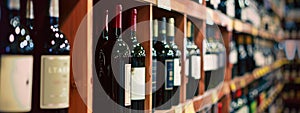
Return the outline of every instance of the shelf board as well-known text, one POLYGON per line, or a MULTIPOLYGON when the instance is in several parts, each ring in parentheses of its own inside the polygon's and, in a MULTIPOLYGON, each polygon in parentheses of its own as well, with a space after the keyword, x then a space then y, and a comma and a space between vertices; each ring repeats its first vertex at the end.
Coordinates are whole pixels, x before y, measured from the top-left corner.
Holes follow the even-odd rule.
MULTIPOLYGON (((235 90, 243 88, 255 80, 256 80, 273 71, 284 65, 287 61, 286 59, 282 59, 280 60, 279 60, 270 65, 266 66, 256 69, 251 73, 248 73, 243 76, 234 78, 233 80, 220 84, 215 88, 207 91, 202 95, 195 97, 191 100, 187 100, 185 103, 181 103, 181 104, 177 106, 173 106, 171 109, 167 110, 156 110, 155 113, 164 113, 166 112, 171 113, 175 113, 176 110, 181 109, 185 110, 189 104, 193 104, 193 107, 195 111, 199 111, 207 107, 208 107, 217 102, 224 96, 230 94, 230 91, 235 91, 235 90)), ((277 86, 273 96, 276 97, 277 93, 281 91, 283 86, 277 86)), ((270 99, 269 99, 269 101, 274 101, 270 99)))
POLYGON ((277 85, 276 85, 275 89, 271 94, 264 102, 263 104, 262 102, 262 104, 258 106, 258 113, 260 113, 264 112, 267 107, 268 109, 268 106, 270 106, 276 98, 277 96, 282 90, 284 86, 283 84, 279 84, 277 85))

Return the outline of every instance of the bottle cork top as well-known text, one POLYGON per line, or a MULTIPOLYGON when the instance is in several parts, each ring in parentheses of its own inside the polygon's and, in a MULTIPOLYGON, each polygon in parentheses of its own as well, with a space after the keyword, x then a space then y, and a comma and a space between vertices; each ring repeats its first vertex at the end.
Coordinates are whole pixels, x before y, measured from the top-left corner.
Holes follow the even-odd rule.
POLYGON ((8 3, 8 8, 11 10, 20 10, 20 0, 9 0, 8 3))
POLYGON ((59 0, 51 0, 50 2, 50 6, 49 11, 50 17, 59 17, 59 0))
POLYGON ((26 14, 26 18, 30 19, 34 19, 33 7, 33 3, 32 0, 27 0, 27 4, 26 8, 27 8, 26 14))
POLYGON ((175 36, 175 24, 174 26, 175 22, 174 18, 169 18, 168 27, 168 34, 166 35, 171 36, 175 36))

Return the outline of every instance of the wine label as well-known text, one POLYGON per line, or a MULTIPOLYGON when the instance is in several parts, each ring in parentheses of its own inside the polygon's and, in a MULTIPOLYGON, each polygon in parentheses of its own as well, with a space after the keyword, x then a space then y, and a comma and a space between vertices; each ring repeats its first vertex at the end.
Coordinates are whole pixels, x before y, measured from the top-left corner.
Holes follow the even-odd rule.
POLYGON ((231 52, 230 50, 229 58, 229 62, 232 64, 236 64, 238 60, 238 55, 237 50, 232 50, 231 52))
POLYGON ((294 40, 286 40, 285 43, 285 49, 284 47, 286 55, 286 56, 288 60, 291 60, 295 58, 296 48, 296 42, 295 44, 294 40))
POLYGON ((173 84, 174 78, 173 80, 174 74, 174 61, 172 60, 165 60, 165 89, 168 90, 172 90, 173 88, 173 84))
POLYGON ((218 60, 219 64, 219 67, 224 67, 225 65, 225 54, 226 53, 223 52, 219 53, 218 57, 219 56, 218 60))
POLYGON ((131 73, 132 75, 131 70, 131 64, 125 64, 125 74, 124 72, 125 76, 125 87, 124 85, 125 91, 125 96, 124 94, 125 98, 124 105, 126 106, 130 106, 131 104, 131 73))
POLYGON ((235 5, 234 7, 235 3, 234 5, 234 0, 227 0, 226 5, 226 12, 228 16, 233 17, 235 16, 235 5))
POLYGON ((157 69, 157 60, 156 59, 152 59, 152 92, 153 94, 156 90, 156 79, 157 73, 156 75, 157 71, 156 73, 157 69))
POLYGON ((265 62, 263 54, 261 51, 257 51, 254 53, 254 57, 256 65, 257 66, 263 66, 264 64, 264 60, 265 62))
POLYGON ((189 65, 189 58, 187 58, 185 64, 185 75, 188 76, 189 76, 189 68, 190 70, 189 65))
POLYGON ((174 86, 180 86, 181 84, 181 67, 180 60, 181 59, 178 58, 174 59, 174 86))
POLYGON ((218 56, 215 54, 205 54, 204 57, 204 71, 207 71, 214 70, 218 69, 218 65, 217 60, 218 56))
POLYGON ((41 80, 40 103, 40 107, 43 109, 49 109, 68 108, 69 106, 69 94, 70 74, 70 56, 68 55, 43 55, 41 58, 41 80))
POLYGON ((31 109, 32 87, 33 65, 33 56, 29 55, 3 55, 1 56, 0 69, 0 112, 29 112, 31 109))
POLYGON ((192 77, 196 79, 200 79, 201 75, 201 70, 200 72, 201 68, 200 66, 201 61, 200 56, 191 56, 191 64, 192 62, 191 67, 191 71, 192 77))
POLYGON ((144 100, 145 98, 145 73, 146 75, 145 71, 145 67, 134 67, 136 68, 132 68, 131 75, 132 82, 131 83, 131 100, 144 100))

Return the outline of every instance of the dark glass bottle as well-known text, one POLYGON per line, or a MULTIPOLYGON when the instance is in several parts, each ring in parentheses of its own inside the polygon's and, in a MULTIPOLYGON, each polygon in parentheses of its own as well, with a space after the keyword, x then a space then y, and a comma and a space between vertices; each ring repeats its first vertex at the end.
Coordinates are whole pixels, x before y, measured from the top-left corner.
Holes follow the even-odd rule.
POLYGON ((145 64, 145 58, 146 56, 145 51, 141 44, 140 44, 136 38, 136 28, 137 10, 135 9, 133 9, 131 15, 131 24, 130 37, 126 37, 131 39, 130 40, 128 43, 129 48, 131 51, 131 108, 135 110, 144 110, 145 90, 146 86, 145 85, 146 81, 145 80, 146 75, 145 64))
POLYGON ((170 109, 172 104, 170 100, 170 99, 172 96, 174 71, 174 63, 173 56, 174 58, 174 53, 171 48, 167 45, 166 40, 166 19, 167 18, 163 17, 159 26, 159 35, 158 40, 154 46, 155 49, 157 53, 157 77, 157 84, 156 88, 158 88, 157 92, 156 93, 156 103, 157 109, 170 109))
POLYGON ((113 75, 112 78, 112 82, 113 98, 116 103, 120 105, 121 106, 117 106, 114 108, 115 112, 129 112, 128 109, 124 109, 126 108, 130 108, 131 106, 131 78, 131 62, 130 64, 131 53, 127 43, 124 42, 122 38, 122 7, 121 5, 117 5, 116 10, 116 16, 114 25, 115 23, 114 30, 115 28, 115 33, 113 41, 114 42, 109 45, 106 46, 113 46, 111 56, 111 72, 109 72, 113 75))
POLYGON ((40 107, 43 112, 68 112, 69 103, 70 75, 70 54, 69 56, 70 49, 70 45, 68 40, 62 32, 59 27, 59 0, 51 0, 50 3, 49 14, 50 26, 48 30, 48 36, 44 41, 44 48, 41 57, 40 90, 40 107))
POLYGON ((237 66, 238 58, 238 52, 236 46, 236 38, 234 37, 233 36, 230 42, 230 49, 229 58, 229 62, 233 65, 232 68, 232 76, 231 74, 232 78, 233 78, 238 75, 238 64, 237 66))
POLYGON ((244 4, 245 0, 235 0, 235 18, 237 19, 241 19, 242 15, 242 11, 245 6, 245 2, 244 4))
POLYGON ((254 69, 255 67, 255 63, 253 59, 253 53, 254 55, 253 46, 253 42, 252 44, 253 40, 252 37, 249 35, 247 35, 246 38, 246 46, 245 44, 246 48, 245 46, 247 53, 247 57, 248 55, 247 60, 247 64, 248 64, 247 68, 247 72, 251 73, 254 69))
POLYGON ((153 21, 153 32, 152 47, 152 109, 153 113, 155 111, 156 103, 156 93, 157 89, 156 84, 157 78, 156 80, 157 76, 157 53, 154 46, 156 44, 158 37, 158 20, 156 19, 154 20, 153 21))
MULTIPOLYGON (((32 92, 33 64, 33 57, 32 53, 34 47, 29 30, 26 25, 20 22, 20 0, 9 0, 6 2, 8 6, 7 8, 8 10, 8 19, 9 24, 6 25, 7 32, 2 32, 4 37, 1 41, 3 41, 1 47, 4 46, 5 50, 1 53, 0 60, 0 103, 0 112, 29 112, 31 109, 32 92)), ((27 12, 31 12, 28 9, 27 12)))
POLYGON ((109 41, 109 35, 108 16, 108 10, 106 10, 105 13, 105 25, 102 31, 97 44, 95 55, 95 65, 98 78, 102 87, 106 93, 111 99, 112 97, 112 86, 111 80, 112 80, 110 64, 111 63, 110 60, 111 50, 112 48, 109 49, 108 47, 112 47, 107 45, 110 45, 112 41, 109 41))
POLYGON ((190 21, 186 24, 188 25, 187 28, 188 35, 187 36, 187 51, 188 53, 186 62, 188 62, 186 66, 190 67, 186 69, 188 77, 187 90, 187 99, 192 99, 193 97, 198 95, 198 86, 199 80, 201 76, 200 59, 200 50, 197 46, 194 41, 194 26, 190 21))
POLYGON ((167 30, 167 38, 168 44, 173 51, 174 53, 174 58, 173 56, 174 64, 174 80, 173 84, 172 105, 178 105, 179 103, 180 98, 180 94, 181 76, 181 52, 175 42, 175 26, 175 22, 174 18, 169 18, 167 30))
POLYGON ((221 0, 220 5, 219 3, 218 10, 219 10, 223 13, 226 14, 227 10, 226 11, 227 3, 226 5, 227 1, 228 0, 221 0))
POLYGON ((242 76, 246 73, 247 69, 247 63, 246 58, 247 60, 247 54, 244 44, 244 38, 243 36, 245 35, 240 34, 238 36, 237 34, 238 45, 237 43, 238 55, 238 76, 242 76))

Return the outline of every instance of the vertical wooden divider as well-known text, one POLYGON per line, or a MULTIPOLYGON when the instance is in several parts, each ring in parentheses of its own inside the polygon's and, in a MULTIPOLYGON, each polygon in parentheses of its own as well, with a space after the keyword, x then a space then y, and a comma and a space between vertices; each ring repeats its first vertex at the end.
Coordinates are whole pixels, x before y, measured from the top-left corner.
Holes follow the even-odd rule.
POLYGON ((205 74, 204 70, 203 55, 204 54, 203 51, 203 43, 202 43, 206 36, 206 26, 205 21, 201 21, 197 20, 200 21, 196 23, 197 28, 195 30, 195 42, 198 47, 199 47, 201 55, 200 53, 201 60, 200 58, 201 64, 201 77, 199 83, 199 89, 198 91, 199 95, 203 95, 205 91, 205 74))
MULTIPOLYGON (((87 28, 86 31, 82 31, 82 33, 85 33, 85 37, 82 37, 85 41, 80 44, 82 44, 87 48, 81 48, 86 50, 86 54, 81 57, 82 61, 80 62, 76 60, 77 63, 82 65, 82 67, 86 67, 79 71, 83 73, 76 73, 82 75, 81 78, 76 78, 76 79, 81 81, 76 81, 76 85, 75 82, 72 69, 72 62, 71 62, 70 95, 70 102, 69 113, 83 113, 90 112, 87 107, 88 106, 87 104, 92 100, 91 91, 90 86, 91 88, 90 79, 92 75, 91 62, 91 50, 90 46, 92 45, 90 41, 92 40, 92 34, 91 36, 92 26, 92 22, 88 19, 86 26, 82 26, 87 28), (81 90, 82 88, 84 92, 80 93, 78 91, 79 86, 81 90)), ((62 24, 62 30, 68 38, 70 40, 71 46, 73 49, 73 46, 77 30, 78 30, 79 26, 86 15, 87 15, 88 11, 92 9, 92 1, 90 0, 78 0, 71 3, 68 2, 70 1, 61 1, 61 5, 65 7, 66 8, 61 8, 60 12, 63 14, 61 16, 63 21, 62 24), (71 11, 69 12, 63 9, 71 9, 71 11)), ((73 59, 72 57, 72 48, 71 50, 71 60, 73 59)))
POLYGON ((142 7, 138 9, 137 20, 138 24, 137 25, 137 37, 142 40, 143 40, 142 44, 146 52, 146 57, 145 61, 146 71, 146 90, 145 109, 145 113, 151 113, 152 111, 152 48, 151 50, 152 46, 152 4, 147 5, 149 6, 142 6, 142 7))
POLYGON ((179 30, 181 31, 176 31, 175 40, 178 45, 181 52, 181 78, 180 95, 180 103, 184 103, 186 100, 186 92, 187 78, 185 74, 186 71, 189 71, 187 70, 185 70, 186 54, 186 36, 187 17, 187 16, 185 13, 181 18, 177 18, 176 22, 176 26, 178 26, 178 29, 175 30, 179 30))
MULTIPOLYGON (((229 58, 230 48, 231 50, 230 46, 230 42, 232 34, 232 31, 228 31, 226 27, 219 27, 222 34, 223 39, 226 50, 226 64, 225 75, 224 82, 228 82, 227 83, 231 81, 232 67, 233 65, 229 63, 229 58)), ((224 112, 224 113, 229 111, 230 104, 231 100, 231 98, 230 94, 226 94, 228 95, 223 95, 225 96, 223 100, 222 101, 223 107, 222 112, 224 112)))

